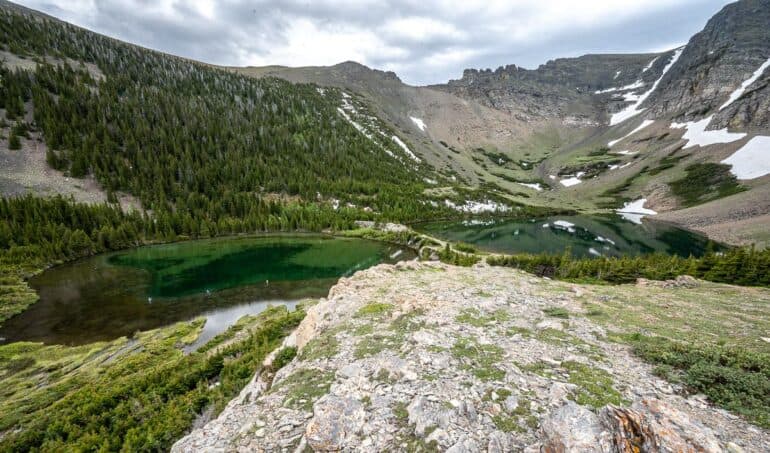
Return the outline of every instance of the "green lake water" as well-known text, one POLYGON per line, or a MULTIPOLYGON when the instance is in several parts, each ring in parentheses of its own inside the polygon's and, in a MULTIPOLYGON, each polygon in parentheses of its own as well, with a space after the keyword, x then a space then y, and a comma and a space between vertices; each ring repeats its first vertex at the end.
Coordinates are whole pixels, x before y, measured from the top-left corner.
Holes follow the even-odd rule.
POLYGON ((412 251, 384 243, 350 238, 336 238, 314 235, 294 235, 202 240, 143 247, 89 258, 50 269, 30 280, 41 299, 23 313, 8 320, 0 330, 4 342, 21 341, 39 341, 58 344, 78 344, 111 339, 201 316, 208 318, 199 342, 206 341, 225 329, 243 315, 259 313, 271 304, 295 305, 300 299, 323 297, 340 277, 383 262, 392 262, 415 257, 412 251))
POLYGON ((701 256, 710 242, 703 236, 665 223, 648 220, 638 224, 614 215, 596 216, 562 216, 532 219, 509 219, 487 220, 478 219, 461 221, 427 223, 412 226, 417 230, 445 240, 466 242, 488 252, 511 254, 518 253, 541 253, 562 254, 569 247, 574 257, 638 255, 659 252, 682 256, 701 256))

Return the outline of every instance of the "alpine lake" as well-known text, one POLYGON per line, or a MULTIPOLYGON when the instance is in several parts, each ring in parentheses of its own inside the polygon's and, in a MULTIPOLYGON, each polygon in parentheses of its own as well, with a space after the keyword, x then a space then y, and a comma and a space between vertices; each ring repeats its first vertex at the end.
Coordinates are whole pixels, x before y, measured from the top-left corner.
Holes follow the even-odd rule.
POLYGON ((7 320, 0 329, 1 344, 19 341, 31 341, 52 344, 76 345, 112 339, 198 317, 207 318, 203 330, 193 346, 202 345, 237 321, 243 315, 258 313, 271 305, 287 305, 290 309, 303 299, 324 297, 339 278, 380 263, 392 263, 417 256, 412 250, 394 245, 362 239, 334 237, 322 235, 271 235, 259 237, 240 237, 190 241, 147 246, 91 257, 51 268, 29 280, 41 299, 22 313, 7 320))
POLYGON ((690 255, 701 256, 706 250, 710 241, 705 236, 664 223, 648 219, 641 221, 635 218, 629 219, 618 215, 608 214, 546 217, 525 219, 473 219, 461 221, 437 222, 412 225, 415 230, 444 240, 467 243, 487 252, 505 254, 532 253, 562 254, 569 248, 572 255, 576 257, 622 256, 648 254, 657 252, 686 257, 690 255))
MULTIPOLYGON (((303 299, 324 297, 339 278, 380 263, 392 263, 417 256, 413 250, 395 245, 363 239, 304 234, 293 234, 199 240, 147 246, 92 257, 50 268, 29 281, 41 299, 24 312, 7 320, 0 330, 0 345, 18 341, 31 341, 49 344, 77 345, 113 339, 199 317, 207 318, 202 331, 192 348, 204 344, 236 322, 241 316, 257 314, 271 305, 286 305, 291 309, 303 299)), ((497 253, 564 253, 568 247, 574 256, 621 256, 659 252, 684 256, 703 254, 709 242, 705 237, 667 224, 646 220, 642 223, 630 222, 618 216, 562 216, 549 218, 523 219, 477 219, 412 225, 415 230, 441 239, 468 243, 483 251, 497 253)))

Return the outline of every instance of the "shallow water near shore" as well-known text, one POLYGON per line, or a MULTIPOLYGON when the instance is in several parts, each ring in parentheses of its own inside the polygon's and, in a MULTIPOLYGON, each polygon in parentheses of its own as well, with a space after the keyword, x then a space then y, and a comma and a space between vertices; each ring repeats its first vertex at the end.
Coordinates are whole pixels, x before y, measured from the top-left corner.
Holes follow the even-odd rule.
POLYGON ((211 338, 231 325, 242 315, 259 313, 272 304, 293 306, 302 299, 324 297, 339 278, 380 263, 414 258, 414 252, 394 245, 359 239, 312 235, 246 237, 191 241, 143 247, 92 257, 50 269, 31 279, 30 284, 39 294, 40 300, 24 312, 8 320, 0 329, 3 343, 18 341, 39 341, 50 344, 82 344, 115 338, 201 316, 208 318, 198 342, 211 338))

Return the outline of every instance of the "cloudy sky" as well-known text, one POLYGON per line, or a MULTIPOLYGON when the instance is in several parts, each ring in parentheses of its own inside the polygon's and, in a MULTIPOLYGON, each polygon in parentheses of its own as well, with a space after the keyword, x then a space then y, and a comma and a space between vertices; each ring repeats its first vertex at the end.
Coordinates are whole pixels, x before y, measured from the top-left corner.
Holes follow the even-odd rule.
POLYGON ((418 85, 443 82, 451 78, 459 78, 464 68, 492 68, 511 63, 532 69, 552 58, 590 53, 661 51, 678 46, 703 27, 708 19, 728 2, 723 0, 284 0, 14 0, 19 3, 104 34, 161 51, 222 65, 329 65, 348 60, 354 60, 376 68, 396 71, 405 82, 418 85))

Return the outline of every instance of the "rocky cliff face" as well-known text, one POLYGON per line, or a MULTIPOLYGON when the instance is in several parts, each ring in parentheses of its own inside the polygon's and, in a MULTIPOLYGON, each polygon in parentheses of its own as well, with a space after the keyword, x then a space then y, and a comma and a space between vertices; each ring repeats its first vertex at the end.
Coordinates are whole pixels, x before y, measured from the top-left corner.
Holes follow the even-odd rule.
MULTIPOLYGON (((172 451, 357 451, 554 452, 760 451, 770 443, 770 433, 753 427, 662 380, 621 345, 607 340, 607 328, 589 319, 580 300, 602 300, 593 288, 548 281, 509 269, 485 267, 461 268, 434 263, 405 262, 394 266, 380 265, 340 281, 325 299, 315 306, 285 345, 299 347, 298 357, 273 375, 261 372, 217 418, 179 441, 172 451)), ((649 284, 643 288, 646 297, 661 296, 668 308, 674 302, 666 297, 667 285, 649 284)), ((673 286, 685 291, 700 284, 690 280, 673 286)))
POLYGON ((663 66, 662 62, 655 62, 649 69, 645 69, 659 54, 627 54, 623 55, 587 55, 576 58, 563 58, 550 61, 534 70, 530 70, 512 65, 501 67, 494 71, 469 69, 465 71, 461 79, 449 81, 446 85, 435 85, 431 88, 450 92, 467 99, 476 100, 491 107, 512 112, 526 120, 538 118, 578 119, 588 124, 600 122, 605 108, 604 102, 598 102, 594 95, 596 91, 631 85, 642 79, 641 87, 650 84, 659 76, 663 66))
POLYGON ((719 110, 733 92, 770 58, 770 0, 745 0, 728 5, 713 17, 702 31, 691 38, 678 61, 664 78, 657 89, 648 100, 647 118, 674 117, 681 120, 699 119, 716 112, 712 126, 716 128, 729 127, 757 132, 770 130, 770 70, 764 71, 754 83, 749 86, 742 96, 724 109, 719 110))
MULTIPOLYGON (((699 119, 716 112, 712 126, 716 128, 728 127, 757 132, 770 130, 770 71, 766 71, 745 92, 740 98, 724 109, 718 110, 736 89, 770 58, 770 0, 744 0, 727 6, 710 20, 704 30, 692 37, 678 60, 642 106, 646 108, 645 117, 649 119, 661 118, 683 120, 699 119)), ((660 54, 594 55, 553 60, 532 71, 511 65, 492 70, 467 69, 461 78, 433 88, 450 92, 467 99, 476 100, 491 107, 516 113, 524 119, 577 117, 586 121, 602 122, 604 112, 612 113, 625 105, 617 95, 622 87, 633 87, 631 93, 644 93, 659 77, 672 52, 660 54)))

